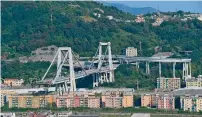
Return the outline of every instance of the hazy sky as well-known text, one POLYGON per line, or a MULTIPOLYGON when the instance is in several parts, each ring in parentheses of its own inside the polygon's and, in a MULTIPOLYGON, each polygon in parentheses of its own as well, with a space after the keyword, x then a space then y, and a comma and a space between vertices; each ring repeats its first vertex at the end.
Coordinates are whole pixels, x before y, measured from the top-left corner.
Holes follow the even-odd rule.
POLYGON ((174 11, 179 10, 195 12, 202 13, 202 1, 116 1, 118 2, 114 1, 109 1, 115 3, 119 3, 132 7, 152 7, 156 9, 158 9, 158 5, 159 6, 159 10, 162 11, 174 11))

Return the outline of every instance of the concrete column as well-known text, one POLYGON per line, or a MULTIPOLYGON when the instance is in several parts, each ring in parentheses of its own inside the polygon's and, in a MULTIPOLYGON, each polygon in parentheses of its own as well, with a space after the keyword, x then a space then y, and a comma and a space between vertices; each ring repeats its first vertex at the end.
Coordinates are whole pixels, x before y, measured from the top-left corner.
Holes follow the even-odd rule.
POLYGON ((98 77, 97 73, 95 74, 93 74, 93 88, 98 86, 98 77))
POLYGON ((126 61, 127 64, 130 62, 126 61))
POLYGON ((149 74, 150 74, 149 62, 146 62, 146 73, 149 74))
POLYGON ((175 74, 175 70, 176 62, 174 62, 173 65, 173 78, 176 78, 175 74))
POLYGON ((66 92, 68 92, 68 88, 66 80, 65 82, 65 88, 66 92))
POLYGON ((183 68, 182 72, 183 70, 183 76, 182 77, 185 81, 185 63, 183 63, 183 68))
POLYGON ((65 84, 63 84, 62 87, 63 91, 62 89, 62 95, 66 92, 67 92, 65 88, 65 84))
POLYGON ((145 65, 146 70, 146 74, 148 74, 148 62, 146 62, 146 67, 145 65))
POLYGON ((188 68, 188 64, 189 63, 185 62, 185 78, 189 77, 188 76, 188 70, 189 72, 188 68))
POLYGON ((60 85, 59 86, 59 95, 62 95, 62 89, 60 85))
POLYGON ((139 62, 137 62, 137 67, 139 70, 139 62))
POLYGON ((186 67, 187 71, 187 78, 189 75, 189 63, 187 61, 186 65, 187 63, 187 69, 186 67))
POLYGON ((191 73, 191 62, 189 62, 189 72, 190 78, 192 74, 191 73))
POLYGON ((159 78, 161 78, 161 62, 159 62, 159 78))

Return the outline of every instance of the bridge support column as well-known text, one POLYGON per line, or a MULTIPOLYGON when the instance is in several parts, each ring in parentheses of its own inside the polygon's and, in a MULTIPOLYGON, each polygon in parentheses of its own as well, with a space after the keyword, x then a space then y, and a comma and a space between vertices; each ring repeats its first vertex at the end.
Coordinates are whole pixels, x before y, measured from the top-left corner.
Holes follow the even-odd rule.
POLYGON ((182 75, 184 81, 185 79, 185 63, 183 63, 183 68, 182 73, 183 71, 183 77, 182 75))
POLYGON ((96 73, 97 74, 93 74, 93 88, 96 87, 98 87, 99 81, 98 82, 99 78, 98 80, 98 74, 96 73))
POLYGON ((102 85, 104 77, 103 73, 100 73, 99 76, 99 83, 101 83, 102 85))
POLYGON ((139 62, 136 62, 136 68, 139 69, 139 62))
POLYGON ((191 67, 190 63, 186 62, 184 62, 183 65, 183 79, 185 80, 190 77, 191 77, 191 70, 190 72, 191 67))
POLYGON ((173 65, 173 78, 176 78, 175 74, 175 70, 176 62, 174 62, 173 65))
POLYGON ((149 62, 146 62, 146 74, 150 74, 150 71, 149 62))
POLYGON ((68 92, 68 89, 67 82, 64 82, 65 87, 65 91, 68 92))
POLYGON ((191 73, 191 62, 189 62, 189 72, 190 78, 192 74, 191 73))
POLYGON ((98 70, 100 70, 103 63, 104 58, 102 54, 102 46, 107 46, 107 48, 105 52, 105 56, 108 51, 108 56, 109 70, 110 74, 109 75, 109 80, 107 80, 108 76, 107 78, 107 73, 102 74, 101 77, 100 82, 102 83, 107 81, 112 82, 114 81, 114 74, 113 73, 114 71, 112 59, 111 47, 111 43, 109 42, 105 43, 101 42, 99 44, 99 54, 98 58, 99 56, 98 60, 99 60, 98 66, 98 70))
POLYGON ((115 82, 114 74, 114 70, 110 72, 110 76, 111 78, 110 79, 112 80, 108 82, 115 82))
POLYGON ((62 87, 63 91, 62 89, 62 95, 66 92, 67 92, 65 88, 65 84, 63 83, 62 87))
POLYGON ((189 75, 189 65, 190 64, 186 63, 186 75, 187 79, 189 75))
POLYGON ((58 85, 59 91, 59 95, 62 95, 62 89, 60 85, 58 85))
POLYGON ((159 62, 159 78, 161 78, 161 62, 159 62))

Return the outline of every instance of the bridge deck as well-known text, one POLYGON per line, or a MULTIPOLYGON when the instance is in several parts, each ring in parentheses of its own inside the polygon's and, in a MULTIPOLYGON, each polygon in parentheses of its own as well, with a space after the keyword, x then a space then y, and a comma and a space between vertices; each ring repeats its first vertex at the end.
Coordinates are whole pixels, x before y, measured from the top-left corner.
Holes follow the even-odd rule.
MULTIPOLYGON (((112 55, 112 58, 115 59, 119 59, 124 61, 133 62, 139 61, 140 62, 191 62, 191 59, 187 59, 175 58, 168 58, 154 57, 131 57, 123 55, 112 55)), ((78 59, 82 60, 83 59, 88 59, 92 57, 81 57, 78 59)), ((93 57, 97 59, 99 57, 93 57)), ((108 56, 105 57, 108 58, 108 56)))
MULTIPOLYGON (((102 67, 101 70, 95 69, 84 70, 86 71, 84 72, 79 72, 75 73, 75 79, 79 79, 84 77, 97 73, 108 72, 111 70, 107 67, 102 67)), ((45 79, 42 81, 37 82, 37 84, 44 85, 59 84, 65 82, 69 82, 69 76, 65 77, 60 77, 56 78, 55 82, 53 82, 54 80, 50 78, 51 79, 45 79)), ((120 64, 115 64, 113 66, 115 70, 119 65, 120 64)))

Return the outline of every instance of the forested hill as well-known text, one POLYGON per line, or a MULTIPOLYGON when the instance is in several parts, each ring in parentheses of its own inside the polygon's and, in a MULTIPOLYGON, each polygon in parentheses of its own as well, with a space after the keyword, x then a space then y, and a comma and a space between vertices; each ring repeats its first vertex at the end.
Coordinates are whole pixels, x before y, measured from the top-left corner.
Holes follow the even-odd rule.
MULTIPOLYGON (((40 47, 51 45, 72 47, 73 51, 83 56, 92 56, 95 54, 99 41, 110 41, 112 44, 112 54, 120 54, 122 49, 129 46, 137 47, 139 51, 139 41, 142 41, 142 56, 150 56, 154 54, 154 47, 161 46, 163 51, 171 51, 176 55, 181 51, 188 50, 193 52, 191 56, 193 63, 192 70, 195 75, 202 74, 202 22, 196 19, 190 20, 184 22, 179 20, 165 21, 158 27, 152 27, 153 20, 147 19, 145 23, 126 22, 129 20, 135 20, 136 17, 130 14, 121 11, 114 7, 103 6, 102 4, 90 1, 83 2, 79 1, 75 2, 38 2, 2 2, 1 6, 2 38, 2 56, 6 57, 6 59, 19 57, 24 55, 29 56, 32 50, 34 50, 40 47), (95 12, 100 15, 95 16, 95 12), (109 19, 113 16, 112 20, 109 19)), ((2 77, 21 77, 25 78, 34 77, 41 77, 47 65, 43 64, 44 68, 40 68, 40 63, 35 64, 31 63, 25 64, 24 65, 17 63, 7 63, 3 62, 2 67, 2 77), (38 76, 34 74, 38 74, 38 76)), ((182 12, 178 12, 181 14, 175 13, 182 16, 182 12)), ((145 16, 149 17, 151 14, 145 16)))
MULTIPOLYGON (((64 46, 68 46, 72 47, 74 51, 82 55, 92 55, 92 52, 95 52, 99 41, 111 41, 113 45, 113 51, 117 53, 121 52, 121 48, 131 45, 136 46, 139 40, 144 39, 142 35, 144 35, 147 40, 152 37, 154 39, 156 38, 154 33, 150 36, 142 34, 132 34, 125 31, 124 23, 119 23, 112 20, 105 18, 108 16, 113 16, 113 18, 127 20, 135 19, 135 16, 130 15, 118 10, 114 7, 105 7, 101 4, 94 2, 87 1, 89 2, 2 2, 2 48, 3 54, 8 51, 13 54, 29 54, 33 50, 39 47, 50 45, 64 46), (102 15, 99 18, 93 15, 94 12, 102 15)), ((151 44, 152 46, 156 46, 158 43, 157 41, 153 40, 151 44)), ((143 27, 140 24, 139 27, 143 27)))

